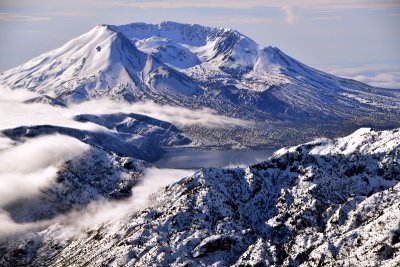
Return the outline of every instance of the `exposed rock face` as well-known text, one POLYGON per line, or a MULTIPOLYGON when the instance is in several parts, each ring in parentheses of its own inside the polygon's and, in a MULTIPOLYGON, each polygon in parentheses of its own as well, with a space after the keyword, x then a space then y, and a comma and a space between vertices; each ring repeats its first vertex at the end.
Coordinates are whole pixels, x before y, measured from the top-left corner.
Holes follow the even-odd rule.
POLYGON ((201 170, 167 187, 153 195, 151 205, 141 211, 128 212, 124 217, 92 228, 75 239, 58 238, 63 231, 63 226, 55 226, 38 233, 26 234, 11 240, 3 240, 0 246, 3 255, 0 262, 4 266, 19 265, 74 266, 147 266, 152 265, 211 266, 272 266, 397 266, 400 261, 400 185, 400 129, 379 132, 368 129, 362 129, 347 137, 335 140, 325 139, 278 151, 267 161, 246 168, 224 169, 210 168, 201 170))
POLYGON ((43 95, 41 96, 35 97, 24 101, 24 103, 29 104, 37 103, 48 104, 54 106, 63 107, 67 107, 65 103, 62 101, 58 99, 51 97, 47 95, 43 95))

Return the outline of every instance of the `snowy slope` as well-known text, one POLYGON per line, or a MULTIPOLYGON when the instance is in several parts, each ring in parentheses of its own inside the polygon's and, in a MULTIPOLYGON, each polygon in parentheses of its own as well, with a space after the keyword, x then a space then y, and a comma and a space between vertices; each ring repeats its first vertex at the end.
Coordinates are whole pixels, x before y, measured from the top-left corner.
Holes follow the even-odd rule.
POLYGON ((112 27, 100 24, 87 33, 70 41, 62 47, 44 54, 12 70, 3 73, 2 77, 11 88, 25 88, 43 93, 47 93, 60 98, 76 101, 107 96, 117 98, 121 98, 132 101, 142 97, 151 92, 143 91, 143 89, 152 91, 156 90, 155 95, 158 89, 167 94, 169 93, 179 95, 185 91, 191 93, 196 93, 198 89, 195 84, 191 84, 191 80, 181 75, 149 55, 141 52, 122 34, 111 29, 112 27), (171 81, 164 79, 160 82, 160 78, 171 77, 171 81), (154 84, 160 84, 158 88, 154 88, 154 84))
POLYGON ((210 168, 200 170, 190 176, 168 186, 153 195, 149 207, 138 212, 133 211, 120 218, 89 229, 75 239, 62 237, 63 227, 55 225, 41 232, 1 241, 0 249, 3 253, 0 262, 3 266, 23 264, 54 266, 165 266, 169 265, 182 266, 348 266, 397 266, 400 261, 400 186, 400 129, 379 132, 369 129, 362 129, 347 137, 334 140, 324 139, 278 151, 267 161, 246 168, 224 169, 210 168))
POLYGON ((283 120, 298 124, 346 120, 348 125, 378 125, 386 127, 399 125, 400 103, 400 90, 391 90, 376 88, 351 80, 339 78, 308 67, 273 47, 261 47, 248 37, 234 30, 170 22, 165 22, 158 24, 136 23, 118 26, 110 25, 99 25, 87 33, 70 41, 62 47, 44 54, 16 68, 3 72, 0 76, 0 83, 13 88, 27 88, 63 100, 82 101, 95 98, 106 97, 131 101, 153 100, 158 103, 165 103, 183 106, 193 109, 207 107, 229 116, 254 120, 262 122, 283 120))

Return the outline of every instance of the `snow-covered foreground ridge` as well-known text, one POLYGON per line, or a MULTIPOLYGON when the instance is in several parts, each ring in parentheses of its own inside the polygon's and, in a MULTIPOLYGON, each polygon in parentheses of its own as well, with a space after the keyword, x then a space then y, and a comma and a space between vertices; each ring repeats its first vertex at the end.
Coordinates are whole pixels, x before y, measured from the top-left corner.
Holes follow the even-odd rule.
POLYGON ((2 240, 0 244, 1 257, 0 262, 2 266, 28 265, 63 266, 212 266, 378 266, 398 266, 400 259, 400 129, 388 131, 376 131, 369 129, 360 129, 349 136, 335 140, 323 139, 279 151, 266 161, 246 168, 223 169, 213 168, 202 169, 160 190, 151 197, 151 205, 140 211, 128 209, 123 218, 91 227, 77 237, 68 237, 62 225, 54 225, 42 231, 2 240))

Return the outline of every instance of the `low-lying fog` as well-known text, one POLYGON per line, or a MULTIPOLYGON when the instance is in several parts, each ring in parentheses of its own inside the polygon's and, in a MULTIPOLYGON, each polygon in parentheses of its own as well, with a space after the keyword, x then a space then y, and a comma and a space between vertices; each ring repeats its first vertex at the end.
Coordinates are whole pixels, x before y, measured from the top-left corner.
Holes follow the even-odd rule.
POLYGON ((44 124, 71 127, 80 129, 97 130, 106 130, 102 127, 91 123, 82 123, 78 122, 73 119, 76 115, 85 114, 92 114, 96 115, 118 113, 135 113, 144 115, 169 122, 179 127, 192 126, 223 127, 221 128, 241 126, 244 127, 253 125, 251 122, 219 115, 212 110, 205 108, 196 110, 192 110, 185 108, 166 105, 160 105, 153 102, 137 103, 118 102, 106 99, 98 100, 93 100, 76 104, 71 104, 66 108, 37 103, 25 104, 24 101, 38 96, 37 94, 20 89, 18 90, 11 90, 0 86, 0 129, 14 128, 19 126, 36 125, 42 125, 44 124))
MULTIPOLYGON (((67 213, 48 220, 26 223, 15 222, 7 212, 6 206, 15 201, 28 201, 30 195, 40 194, 42 189, 51 187, 57 177, 57 172, 65 162, 77 157, 90 147, 71 137, 59 135, 50 135, 28 139, 21 142, 15 142, 0 134, 0 237, 21 232, 42 230, 50 225, 59 224, 65 227, 66 234, 76 234, 93 225, 121 217, 128 211, 141 209, 151 204, 148 200, 149 196, 161 188, 182 178, 193 173, 198 168, 210 166, 238 166, 264 160, 270 155, 271 151, 206 151, 184 150, 169 150, 165 157, 155 164, 155 166, 146 170, 138 183, 132 190, 132 197, 121 201, 112 201, 102 200, 94 201, 83 210, 67 213)), ((23 102, 38 95, 22 90, 11 90, 0 87, 0 131, 6 129, 22 126, 43 125, 55 125, 95 131, 107 131, 107 129, 95 124, 78 122, 73 119, 76 115, 87 113, 92 114, 107 114, 119 112, 130 113, 138 113, 170 122, 179 127, 194 125, 204 125, 208 127, 221 127, 250 126, 251 123, 218 115, 210 109, 193 110, 165 105, 161 106, 154 103, 138 103, 134 104, 118 103, 108 100, 92 101, 80 104, 72 104, 67 108, 56 107, 45 104, 27 104, 23 102)))

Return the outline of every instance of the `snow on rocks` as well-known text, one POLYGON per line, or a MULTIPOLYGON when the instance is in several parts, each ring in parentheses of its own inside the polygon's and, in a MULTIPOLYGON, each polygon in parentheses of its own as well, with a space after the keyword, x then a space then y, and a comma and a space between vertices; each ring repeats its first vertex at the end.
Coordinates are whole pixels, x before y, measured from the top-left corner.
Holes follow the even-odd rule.
POLYGON ((11 243, 1 243, 0 248, 7 253, 0 261, 5 266, 11 262, 26 261, 28 257, 32 264, 52 266, 78 265, 99 266, 106 264, 112 266, 174 265, 221 266, 244 266, 248 265, 273 266, 354 266, 360 264, 364 266, 396 266, 399 261, 400 190, 399 186, 400 176, 399 162, 400 130, 378 131, 363 129, 347 137, 335 140, 320 140, 280 151, 264 162, 244 168, 227 169, 209 168, 200 170, 189 176, 164 188, 152 197, 153 204, 147 208, 129 213, 122 219, 91 228, 72 242, 56 241, 49 229, 39 234, 44 241, 39 247, 27 236, 11 243), (49 257, 56 251, 57 257, 49 257))

